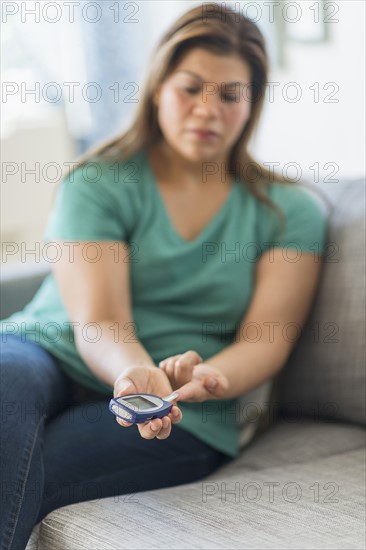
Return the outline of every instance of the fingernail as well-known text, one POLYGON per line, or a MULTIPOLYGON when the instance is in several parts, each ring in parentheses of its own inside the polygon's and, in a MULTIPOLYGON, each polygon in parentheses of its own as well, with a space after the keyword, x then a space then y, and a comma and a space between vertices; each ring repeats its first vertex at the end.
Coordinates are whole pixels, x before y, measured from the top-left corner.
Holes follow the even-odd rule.
POLYGON ((175 410, 172 412, 173 416, 177 417, 179 415, 179 411, 177 410, 175 410))
POLYGON ((208 382, 208 387, 210 388, 214 388, 217 384, 217 382, 214 378, 214 380, 210 380, 209 384, 208 382))
POLYGON ((155 425, 151 424, 150 425, 151 429, 154 431, 158 431, 159 429, 159 427, 155 425))

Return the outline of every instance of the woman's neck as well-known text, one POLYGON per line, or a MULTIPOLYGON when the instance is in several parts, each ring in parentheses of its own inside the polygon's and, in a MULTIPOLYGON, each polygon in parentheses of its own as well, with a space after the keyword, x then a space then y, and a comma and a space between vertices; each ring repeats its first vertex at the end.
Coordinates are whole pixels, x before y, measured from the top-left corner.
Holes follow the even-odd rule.
MULTIPOLYGON (((179 187, 186 187, 193 190, 209 187, 219 183, 222 188, 225 178, 225 173, 223 170, 225 163, 224 159, 220 162, 216 159, 212 161, 205 161, 191 162, 179 155, 164 141, 162 141, 148 149, 149 156, 154 168, 155 174, 160 175, 165 180, 179 184, 179 187)), ((226 177, 228 185, 232 178, 226 177)))

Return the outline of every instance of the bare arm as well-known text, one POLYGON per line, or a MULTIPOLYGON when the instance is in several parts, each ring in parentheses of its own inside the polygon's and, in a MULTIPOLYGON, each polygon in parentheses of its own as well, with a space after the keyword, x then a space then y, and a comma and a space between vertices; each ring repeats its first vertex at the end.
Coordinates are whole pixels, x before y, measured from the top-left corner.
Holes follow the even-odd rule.
POLYGON ((136 336, 135 325, 132 318, 129 278, 129 252, 127 244, 122 241, 118 243, 118 254, 115 242, 104 241, 97 242, 102 252, 101 258, 95 262, 88 261, 82 253, 86 241, 80 241, 81 246, 75 246, 72 257, 68 246, 65 246, 63 241, 57 241, 62 250, 61 260, 54 265, 54 273, 65 307, 72 322, 78 324, 74 326, 75 344, 83 360, 99 379, 113 387, 115 381, 126 368, 133 366, 154 366, 154 362, 136 336))
POLYGON ((257 263, 256 272, 255 291, 249 308, 236 334, 235 342, 205 362, 209 365, 216 367, 228 378, 229 388, 219 399, 228 399, 240 396, 275 376, 285 364, 300 335, 311 307, 317 286, 323 260, 319 256, 315 262, 314 254, 304 252, 298 262, 292 263, 284 258, 282 249, 276 248, 272 251, 267 251, 257 263))

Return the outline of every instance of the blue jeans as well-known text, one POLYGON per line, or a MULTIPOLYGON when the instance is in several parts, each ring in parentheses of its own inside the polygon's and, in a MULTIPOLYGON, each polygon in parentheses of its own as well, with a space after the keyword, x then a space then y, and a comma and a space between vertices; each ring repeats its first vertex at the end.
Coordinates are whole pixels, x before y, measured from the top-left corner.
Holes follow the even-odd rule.
POLYGON ((39 345, 30 341, 22 342, 19 336, 3 334, 1 344, 0 379, 1 401, 1 501, 0 550, 24 550, 34 526, 53 510, 73 503, 172 486, 200 480, 231 460, 231 457, 212 448, 177 425, 173 425, 170 436, 164 440, 142 438, 135 426, 124 428, 118 425, 108 407, 110 398, 82 387, 62 372, 55 357, 39 345))

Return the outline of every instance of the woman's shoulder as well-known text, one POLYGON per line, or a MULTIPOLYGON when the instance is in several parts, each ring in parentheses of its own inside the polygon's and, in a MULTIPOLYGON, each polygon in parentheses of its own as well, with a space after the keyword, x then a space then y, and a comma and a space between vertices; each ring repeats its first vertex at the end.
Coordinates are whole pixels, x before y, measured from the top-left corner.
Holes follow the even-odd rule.
POLYGON ((320 218, 326 217, 326 213, 325 202, 323 202, 320 195, 312 188, 303 184, 293 183, 283 183, 278 181, 274 181, 267 186, 267 197, 271 200, 286 214, 307 213, 309 217, 313 216, 317 218, 322 217, 320 218))
POLYGON ((70 183, 76 182, 80 184, 84 183, 92 185, 97 184, 108 186, 129 186, 133 183, 138 183, 141 179, 141 174, 143 166, 143 159, 141 150, 126 157, 117 156, 95 155, 82 162, 76 162, 73 168, 63 177, 63 182, 70 183))
POLYGON ((327 235, 328 221, 325 205, 313 189, 302 184, 296 184, 275 182, 268 187, 268 198, 275 203, 284 216, 284 233, 280 228, 280 224, 276 214, 272 209, 267 211, 268 216, 263 216, 263 224, 268 227, 268 233, 274 241, 278 241, 278 246, 293 246, 294 242, 303 251, 313 251, 314 247, 322 253, 324 253, 327 235))
POLYGON ((90 157, 85 164, 81 164, 67 175, 58 191, 55 203, 46 228, 45 238, 61 238, 87 240, 111 240, 128 239, 142 209, 143 201, 139 192, 139 183, 141 179, 136 170, 139 166, 138 155, 133 155, 128 159, 120 160, 97 157, 90 157))

